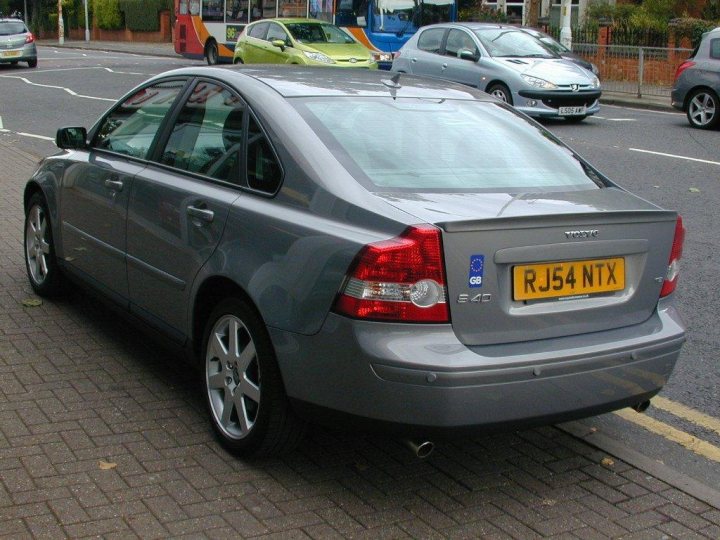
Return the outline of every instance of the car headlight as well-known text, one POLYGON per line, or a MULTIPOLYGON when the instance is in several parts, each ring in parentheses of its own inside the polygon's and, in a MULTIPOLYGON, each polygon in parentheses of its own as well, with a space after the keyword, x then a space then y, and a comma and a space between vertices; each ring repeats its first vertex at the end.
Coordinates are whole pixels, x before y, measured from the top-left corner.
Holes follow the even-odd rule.
POLYGON ((392 53, 384 52, 374 52, 372 53, 373 59, 377 62, 392 62, 393 60, 393 55, 392 53))
POLYGON ((599 76, 599 70, 597 66, 593 63, 591 63, 591 70, 594 75, 599 76))
POLYGON ((553 90, 558 88, 558 86, 546 80, 531 76, 523 74, 521 76, 525 82, 536 88, 540 88, 548 90, 553 90))
POLYGON ((591 82, 591 86, 594 88, 599 88, 600 86, 600 82, 598 77, 596 76, 592 78, 591 82))
POLYGON ((304 55, 308 58, 315 61, 323 63, 332 64, 336 62, 326 55, 319 52, 315 52, 303 51, 304 55))

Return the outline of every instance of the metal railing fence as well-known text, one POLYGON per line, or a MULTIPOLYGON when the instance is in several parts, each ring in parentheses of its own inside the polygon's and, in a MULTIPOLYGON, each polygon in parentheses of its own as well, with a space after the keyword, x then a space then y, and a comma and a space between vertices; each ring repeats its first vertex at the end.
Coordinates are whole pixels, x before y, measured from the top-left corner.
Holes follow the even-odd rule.
POLYGON ((602 86, 605 91, 633 94, 639 97, 646 96, 670 96, 677 66, 690 56, 692 50, 684 48, 650 47, 640 47, 625 45, 599 45, 595 43, 573 43, 573 51, 589 61, 595 63, 599 69, 602 86))

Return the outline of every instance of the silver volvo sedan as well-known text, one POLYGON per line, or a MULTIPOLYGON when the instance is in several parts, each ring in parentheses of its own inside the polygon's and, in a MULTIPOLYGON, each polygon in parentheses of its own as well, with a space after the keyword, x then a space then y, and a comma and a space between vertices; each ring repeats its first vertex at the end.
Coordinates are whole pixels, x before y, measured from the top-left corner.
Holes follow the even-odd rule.
POLYGON ((57 295, 70 280, 84 284, 120 305, 144 326, 171 338, 200 369, 211 423, 222 444, 240 455, 277 453, 294 447, 308 421, 348 425, 351 420, 413 438, 555 422, 644 404, 666 384, 686 337, 674 300, 684 234, 681 217, 634 196, 609 180, 537 123, 482 92, 461 85, 381 72, 279 67, 228 69, 197 67, 157 75, 126 95, 90 128, 70 127, 57 130, 58 154, 44 159, 25 187, 25 254, 31 287, 41 296, 57 295))

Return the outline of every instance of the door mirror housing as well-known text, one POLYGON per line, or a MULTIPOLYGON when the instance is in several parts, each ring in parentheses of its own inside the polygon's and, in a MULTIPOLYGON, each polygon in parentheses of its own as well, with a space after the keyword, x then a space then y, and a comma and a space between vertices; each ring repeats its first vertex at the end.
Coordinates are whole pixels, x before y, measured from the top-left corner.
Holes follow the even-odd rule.
POLYGON ((468 49, 459 49, 458 54, 459 58, 465 60, 476 61, 480 58, 479 57, 475 52, 468 49))
POLYGON ((87 140, 87 130, 83 127, 64 127, 57 130, 55 143, 58 148, 76 150, 81 149, 85 149, 88 147, 87 140))
POLYGON ((281 51, 284 51, 287 45, 285 41, 278 39, 276 39, 271 41, 272 45, 281 49, 281 51))

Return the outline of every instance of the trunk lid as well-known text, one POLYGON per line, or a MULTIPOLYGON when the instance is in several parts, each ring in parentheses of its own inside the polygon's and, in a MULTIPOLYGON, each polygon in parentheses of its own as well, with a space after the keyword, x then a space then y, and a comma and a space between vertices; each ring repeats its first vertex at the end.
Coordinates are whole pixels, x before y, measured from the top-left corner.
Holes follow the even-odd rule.
POLYGON ((391 204, 426 222, 441 227, 447 279, 448 299, 453 329, 462 343, 469 346, 534 340, 600 331, 639 323, 650 317, 656 307, 667 267, 674 233, 676 214, 659 208, 620 189, 610 188, 547 194, 451 193, 378 194, 391 204))

